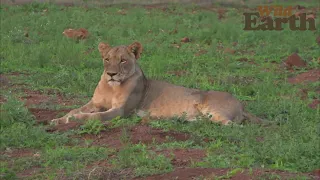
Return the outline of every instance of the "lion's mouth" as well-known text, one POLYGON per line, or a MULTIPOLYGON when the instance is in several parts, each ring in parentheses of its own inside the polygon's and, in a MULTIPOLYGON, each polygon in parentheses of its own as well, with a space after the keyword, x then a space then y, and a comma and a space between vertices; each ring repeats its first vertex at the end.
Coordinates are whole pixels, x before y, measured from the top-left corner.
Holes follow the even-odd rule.
POLYGON ((121 83, 122 82, 112 79, 111 78, 108 82, 109 85, 112 86, 119 86, 121 83))
POLYGON ((110 79, 109 82, 119 82, 119 81, 114 79, 110 79))

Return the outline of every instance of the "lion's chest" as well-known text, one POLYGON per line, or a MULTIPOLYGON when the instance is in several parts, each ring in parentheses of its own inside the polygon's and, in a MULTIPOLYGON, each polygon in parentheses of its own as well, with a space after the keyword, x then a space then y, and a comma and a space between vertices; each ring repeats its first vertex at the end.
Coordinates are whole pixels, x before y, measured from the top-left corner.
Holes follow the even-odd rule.
POLYGON ((112 105, 111 97, 105 96, 105 95, 103 96, 99 95, 95 95, 94 97, 93 95, 92 101, 95 107, 101 109, 109 109, 113 106, 112 105))
POLYGON ((94 94, 92 98, 92 102, 96 108, 101 109, 110 109, 112 106, 112 102, 113 94, 111 89, 106 86, 102 83, 100 82, 96 89, 95 90, 94 94))

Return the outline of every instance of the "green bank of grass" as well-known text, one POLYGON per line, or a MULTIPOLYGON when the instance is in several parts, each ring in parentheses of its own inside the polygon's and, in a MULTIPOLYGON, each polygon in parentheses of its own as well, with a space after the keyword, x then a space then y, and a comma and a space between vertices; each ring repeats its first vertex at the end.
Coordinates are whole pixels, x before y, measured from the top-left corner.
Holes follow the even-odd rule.
MULTIPOLYGON (((319 68, 317 59, 320 55, 318 46, 315 41, 316 35, 320 33, 320 28, 318 23, 316 33, 308 31, 291 31, 287 28, 282 31, 243 31, 241 10, 229 8, 225 19, 219 21, 215 12, 187 7, 170 6, 165 12, 159 9, 146 9, 137 7, 128 9, 126 15, 118 14, 119 7, 97 8, 67 7, 34 3, 30 5, 16 6, 1 6, 1 26, 0 31, 1 43, 0 60, 2 73, 27 71, 30 75, 16 77, 33 89, 42 90, 54 89, 72 96, 91 96, 103 70, 102 63, 96 47, 100 41, 104 41, 114 45, 129 44, 136 40, 140 41, 145 49, 139 62, 148 78, 165 80, 172 83, 205 90, 216 90, 227 91, 246 102, 248 111, 271 121, 277 122, 278 126, 266 127, 247 125, 240 127, 223 127, 207 122, 188 122, 174 120, 150 122, 152 126, 169 130, 175 129, 192 134, 194 139, 180 143, 162 144, 159 148, 181 147, 190 148, 194 147, 207 149, 208 156, 201 162, 192 165, 200 167, 210 167, 273 168, 291 171, 306 172, 312 171, 320 166, 319 141, 319 109, 314 110, 307 107, 307 103, 320 96, 316 92, 319 86, 318 82, 301 85, 292 85, 287 82, 287 77, 310 69, 319 68), (278 66, 284 58, 296 51, 308 63, 308 68, 299 70, 294 73, 286 71, 278 66), (89 39, 77 42, 61 35, 65 28, 87 28, 90 33, 89 39), (301 88, 309 89, 307 100, 301 100, 297 94, 301 88), (216 46, 220 43, 226 48, 237 50, 235 54, 224 53, 216 46), (184 44, 180 42, 181 37, 189 37, 192 42, 184 44), (255 65, 245 62, 236 61, 240 58, 247 58, 253 61, 255 65), (210 139, 209 143, 197 142, 197 137, 210 139), (172 72, 185 71, 183 76, 172 76, 172 72), (199 56, 194 55, 202 49, 207 52, 199 56), (181 48, 176 48, 171 44, 179 44, 181 48), (24 36, 27 31, 28 37, 24 36)), ((1 149, 12 148, 32 148, 41 149, 41 152, 56 154, 56 158, 39 161, 38 165, 46 164, 52 168, 72 167, 74 154, 76 162, 83 162, 77 156, 88 156, 90 161, 98 160, 104 149, 62 149, 65 145, 73 141, 65 134, 49 134, 40 126, 34 126, 34 119, 17 99, 9 98, 8 102, 1 106, 4 110, 1 116, 1 149), (71 161, 64 162, 64 157, 71 155, 71 161), (54 152, 48 149, 56 147, 54 152)), ((141 157, 148 154, 144 146, 133 146, 118 152, 115 164, 117 168, 134 168, 136 175, 144 175, 167 172, 173 170, 166 158, 156 156, 149 162, 141 157), (136 149, 138 154, 130 156, 128 155, 136 149)), ((114 119, 114 127, 127 126, 140 121, 133 117, 128 119, 114 119)), ((100 132, 88 127, 85 132, 100 132)))
POLYGON ((113 162, 113 165, 114 163, 116 169, 132 168, 134 171, 135 176, 145 176, 155 174, 167 173, 173 170, 173 166, 170 163, 170 159, 167 158, 163 155, 158 155, 154 152, 148 150, 146 145, 140 144, 134 145, 130 145, 130 144, 118 152, 117 157, 113 162))
POLYGON ((35 124, 34 118, 21 102, 14 98, 9 96, 6 103, 1 106, 1 120, 0 149, 2 153, 11 151, 17 149, 29 149, 39 152, 26 157, 8 157, 4 154, 1 155, 1 176, 7 179, 12 179, 16 178, 16 173, 20 173, 32 168, 36 169, 38 173, 42 174, 42 177, 50 177, 48 176, 56 177, 58 171, 61 170, 67 174, 83 168, 91 162, 103 159, 107 159, 108 155, 113 151, 100 147, 77 147, 77 140, 69 138, 67 133, 50 133, 46 132, 44 127, 40 126, 34 126, 35 124))
POLYGON ((1 106, 1 133, 0 138, 1 142, 0 146, 1 150, 5 150, 7 148, 45 148, 43 147, 51 148, 62 145, 68 143, 76 143, 69 140, 65 135, 61 134, 50 134, 46 132, 44 127, 39 126, 35 126, 34 116, 28 111, 22 102, 15 98, 7 95, 7 102, 1 106))

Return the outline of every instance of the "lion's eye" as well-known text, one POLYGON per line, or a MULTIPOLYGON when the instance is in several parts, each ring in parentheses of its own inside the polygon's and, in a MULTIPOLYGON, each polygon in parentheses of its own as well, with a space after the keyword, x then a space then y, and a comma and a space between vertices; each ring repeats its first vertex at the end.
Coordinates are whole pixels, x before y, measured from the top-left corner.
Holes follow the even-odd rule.
POLYGON ((107 58, 103 59, 107 62, 109 62, 109 59, 107 58))
POLYGON ((122 60, 119 62, 124 63, 126 63, 128 61, 124 59, 120 59, 122 60))

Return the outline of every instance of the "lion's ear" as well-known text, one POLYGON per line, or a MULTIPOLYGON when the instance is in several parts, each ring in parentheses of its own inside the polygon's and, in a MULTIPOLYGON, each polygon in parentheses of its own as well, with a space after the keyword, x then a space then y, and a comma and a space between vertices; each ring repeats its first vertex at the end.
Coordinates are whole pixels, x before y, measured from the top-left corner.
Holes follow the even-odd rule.
POLYGON ((109 51, 111 48, 112 47, 108 44, 101 42, 100 44, 99 42, 98 48, 101 55, 103 56, 104 53, 109 51))
POLYGON ((132 43, 132 44, 128 46, 128 50, 134 54, 137 61, 138 58, 139 59, 142 52, 143 48, 141 44, 142 43, 136 42, 132 43))

